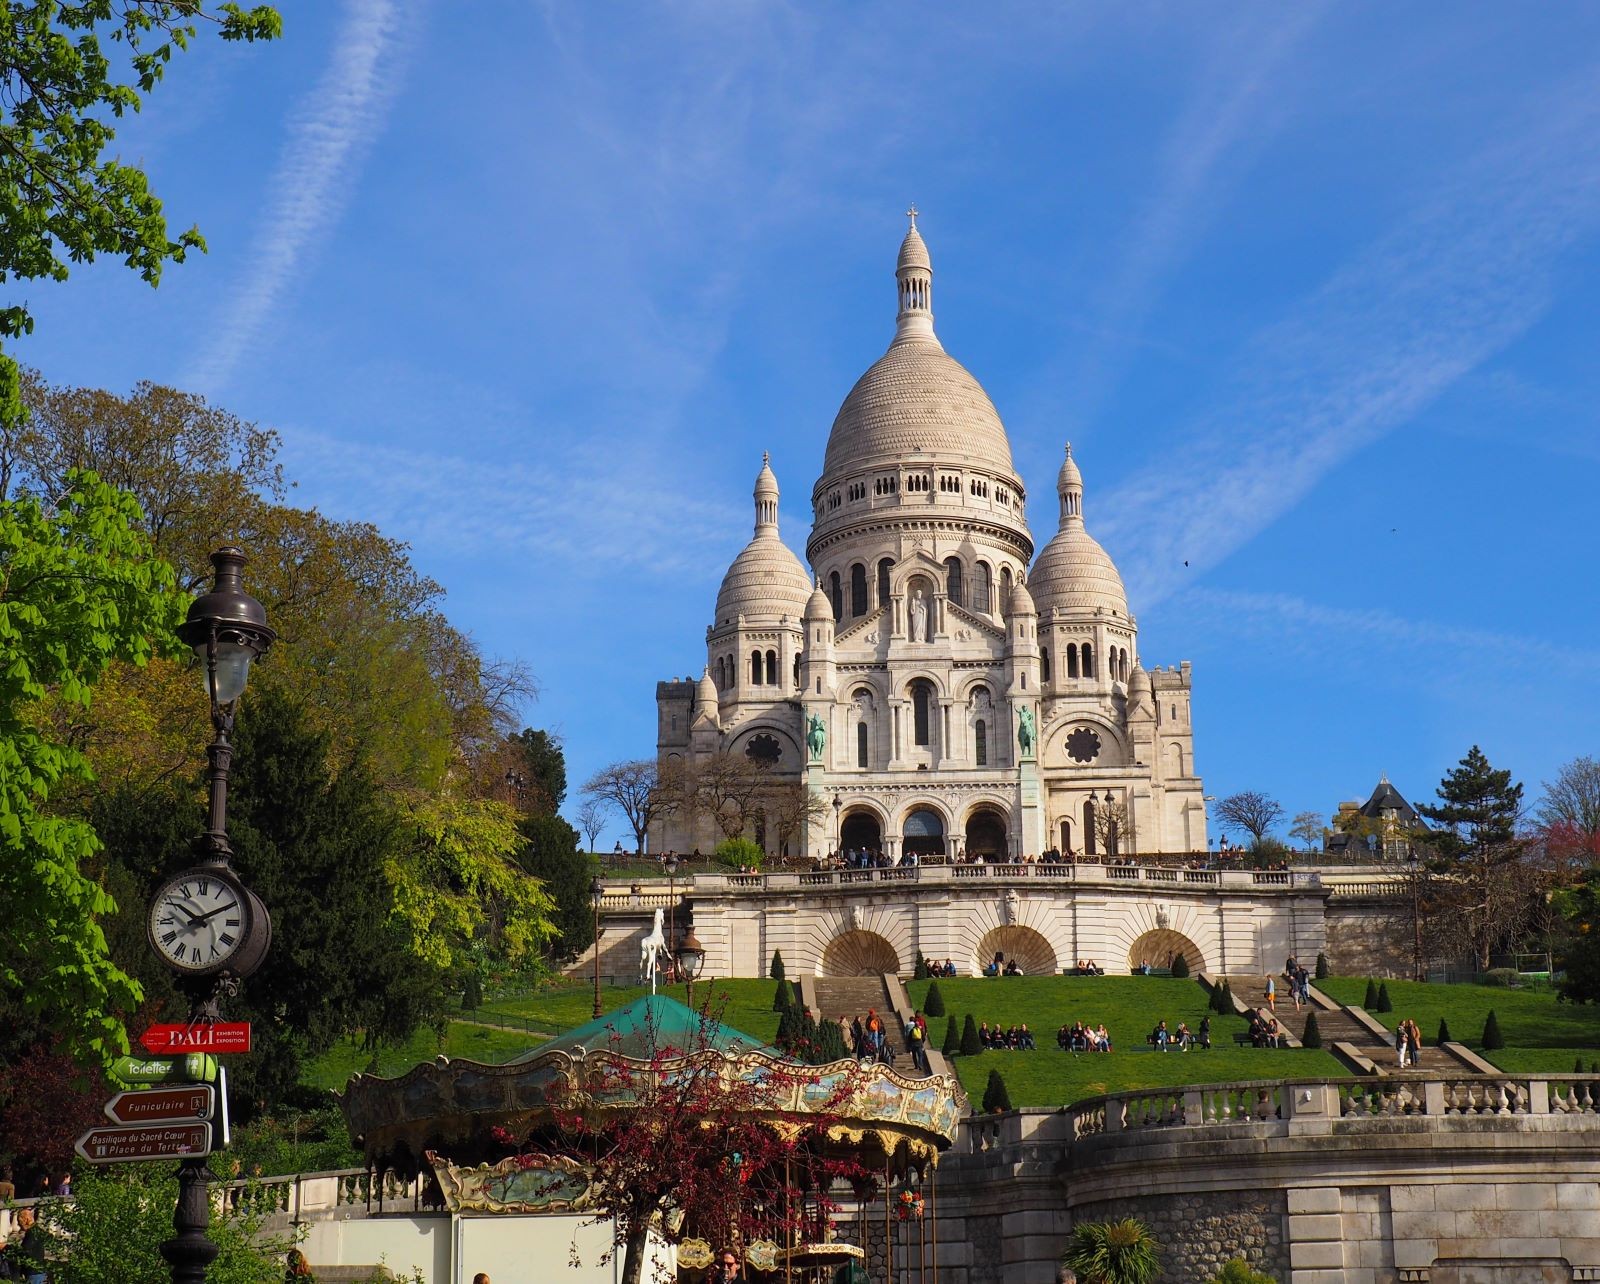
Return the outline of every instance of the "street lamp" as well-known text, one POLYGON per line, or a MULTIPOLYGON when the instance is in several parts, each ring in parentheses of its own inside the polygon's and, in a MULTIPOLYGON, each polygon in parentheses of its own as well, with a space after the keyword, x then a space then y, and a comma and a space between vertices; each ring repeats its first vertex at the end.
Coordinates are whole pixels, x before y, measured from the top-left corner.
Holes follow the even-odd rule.
POLYGON ((675 889, 675 877, 679 867, 679 860, 674 852, 669 852, 665 858, 663 863, 669 878, 669 894, 667 936, 669 942, 674 939, 675 927, 675 908, 676 904, 675 889))
POLYGON ((835 814, 835 840, 833 845, 835 857, 839 855, 842 847, 841 811, 842 805, 842 796, 836 792, 832 800, 832 804, 835 814))
MULTIPOLYGON (((228 545, 210 555, 216 578, 210 591, 192 602, 177 636, 197 653, 210 706, 214 736, 208 748, 208 816, 206 828, 194 841, 197 864, 165 880, 153 896, 147 921, 148 938, 157 955, 176 975, 178 987, 190 1001, 189 1024, 211 1023, 220 1019, 219 1002, 259 968, 271 943, 271 920, 265 905, 233 874, 225 821, 235 712, 253 662, 265 654, 276 636, 260 603, 243 589, 241 571, 247 560, 240 549, 228 545)), ((220 1251, 205 1235, 210 1219, 208 1184, 213 1177, 203 1156, 181 1162, 173 1237, 158 1247, 171 1266, 173 1284, 204 1284, 207 1268, 220 1251)))
POLYGON ((674 952, 674 960, 680 974, 685 981, 688 1006, 693 1007, 692 988, 694 980, 698 978, 704 965, 705 951, 690 928, 679 943, 674 952))
POLYGON ((593 951, 594 955, 593 996, 593 1018, 602 1017, 602 1009, 600 985, 600 908, 605 886, 597 875, 593 879, 589 890, 593 909, 594 923, 593 951))

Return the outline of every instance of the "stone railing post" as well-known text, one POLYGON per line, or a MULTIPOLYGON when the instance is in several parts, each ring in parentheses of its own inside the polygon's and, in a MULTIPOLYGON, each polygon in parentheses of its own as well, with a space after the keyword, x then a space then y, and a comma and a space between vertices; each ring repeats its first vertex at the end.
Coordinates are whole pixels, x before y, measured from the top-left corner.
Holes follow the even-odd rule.
POLYGON ((1548 1114, 1550 1105, 1549 1081, 1541 1078, 1533 1078, 1528 1081, 1528 1093, 1529 1113, 1534 1114, 1548 1114))
POLYGON ((1432 1117, 1442 1117, 1446 1112, 1446 1107, 1444 1091, 1445 1084, 1442 1080, 1430 1078, 1423 1083, 1424 1110, 1425 1114, 1432 1117))
POLYGON ((1183 1099, 1184 1121, 1186 1126, 1197 1126, 1204 1122, 1202 1096, 1201 1092, 1196 1089, 1184 1091, 1183 1099))
POLYGON ((1110 1098, 1106 1100, 1105 1115, 1105 1133, 1121 1132, 1124 1126, 1125 1110, 1125 1102, 1119 1098, 1110 1098))

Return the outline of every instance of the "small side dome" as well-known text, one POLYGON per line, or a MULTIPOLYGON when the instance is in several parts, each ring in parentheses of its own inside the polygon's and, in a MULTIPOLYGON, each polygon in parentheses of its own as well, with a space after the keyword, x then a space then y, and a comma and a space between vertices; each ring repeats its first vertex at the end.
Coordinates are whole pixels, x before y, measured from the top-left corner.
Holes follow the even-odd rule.
POLYGON ((807 623, 824 622, 832 623, 834 619, 832 605, 819 583, 812 591, 805 608, 803 618, 807 623))
POLYGON ((1057 484, 1060 507, 1060 529, 1040 553, 1029 576, 1041 611, 1065 610, 1075 613, 1091 613, 1100 610, 1124 617, 1129 616, 1125 589, 1116 567, 1101 545, 1087 533, 1082 515, 1083 487, 1082 476, 1068 443, 1057 484))
POLYGON ((1021 615, 1032 616, 1037 614, 1035 600, 1026 583, 1019 578, 1012 589, 1008 605, 1008 615, 1021 615))
POLYGON ((731 623, 741 615, 752 618, 786 617, 797 621, 805 609, 812 587, 811 579, 797 557, 779 538, 777 515, 779 492, 776 478, 765 454, 754 490, 756 520, 753 538, 733 561, 720 586, 716 603, 715 628, 731 623))

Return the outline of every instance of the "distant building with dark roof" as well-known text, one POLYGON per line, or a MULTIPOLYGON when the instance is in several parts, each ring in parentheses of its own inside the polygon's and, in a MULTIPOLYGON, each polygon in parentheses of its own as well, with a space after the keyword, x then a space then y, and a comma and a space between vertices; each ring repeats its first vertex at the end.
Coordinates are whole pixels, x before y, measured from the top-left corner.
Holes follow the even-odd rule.
POLYGON ((1331 856, 1354 858, 1364 853, 1374 860, 1392 860, 1406 857, 1416 832, 1427 827, 1416 810, 1384 775, 1365 804, 1352 800, 1341 803, 1333 820, 1334 831, 1325 839, 1325 851, 1331 856))

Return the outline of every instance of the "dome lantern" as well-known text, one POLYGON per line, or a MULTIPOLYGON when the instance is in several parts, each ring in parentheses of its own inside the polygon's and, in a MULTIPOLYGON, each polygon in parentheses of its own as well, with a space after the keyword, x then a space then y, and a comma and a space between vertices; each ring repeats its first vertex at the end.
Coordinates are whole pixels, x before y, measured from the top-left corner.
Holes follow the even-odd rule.
POLYGON ((936 342, 931 305, 932 268, 929 253, 916 225, 917 209, 913 204, 906 213, 910 224, 899 253, 896 272, 899 304, 896 341, 914 338, 936 342))
POLYGON ((1065 445, 1065 457, 1058 475, 1057 488, 1060 501, 1060 521, 1063 528, 1072 520, 1082 523, 1082 500, 1083 488, 1081 472, 1072 457, 1070 441, 1065 445))

